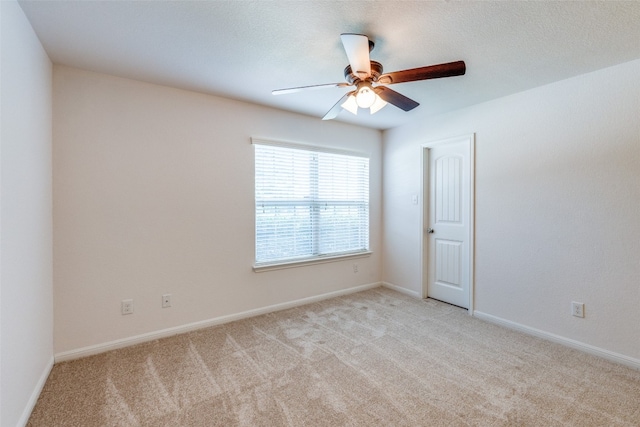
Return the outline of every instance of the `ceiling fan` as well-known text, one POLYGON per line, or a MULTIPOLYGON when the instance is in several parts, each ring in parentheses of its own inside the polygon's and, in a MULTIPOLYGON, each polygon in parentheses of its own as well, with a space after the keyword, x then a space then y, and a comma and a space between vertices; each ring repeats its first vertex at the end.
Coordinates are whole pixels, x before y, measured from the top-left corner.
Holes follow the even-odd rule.
POLYGON ((466 68, 464 61, 458 61, 392 72, 383 74, 383 66, 378 62, 370 60, 370 52, 375 44, 366 35, 347 33, 341 35, 341 40, 347 55, 349 63, 343 72, 347 83, 336 83, 315 85, 273 90, 272 94, 276 95, 292 93, 300 91, 338 87, 356 86, 355 90, 347 93, 324 115, 323 120, 329 120, 335 118, 343 108, 354 114, 358 113, 358 108, 369 108, 372 115, 389 103, 405 111, 409 111, 417 107, 419 103, 387 87, 391 84, 463 75, 465 74, 466 68))

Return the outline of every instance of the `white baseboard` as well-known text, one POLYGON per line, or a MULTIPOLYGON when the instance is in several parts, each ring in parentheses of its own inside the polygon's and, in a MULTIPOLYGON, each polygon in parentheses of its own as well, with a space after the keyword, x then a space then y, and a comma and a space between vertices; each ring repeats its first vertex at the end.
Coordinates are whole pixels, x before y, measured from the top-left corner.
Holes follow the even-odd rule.
POLYGON ((54 365, 54 356, 51 356, 44 369, 33 391, 17 424, 17 427, 22 427, 26 426, 29 419, 34 408, 54 365))
POLYGON ((604 359, 640 370, 640 360, 571 339, 514 322, 502 318, 478 311, 474 311, 473 316, 477 318, 534 336, 550 341, 564 345, 604 359))
POLYGON ((238 313, 227 315, 179 326, 125 338, 104 343, 85 347, 55 354, 55 363, 59 362, 71 360, 89 356, 124 347, 168 337, 204 328, 260 315, 296 307, 327 299, 371 289, 382 286, 382 283, 377 282, 305 298, 250 310, 238 313))
POLYGON ((414 297, 412 298, 422 299, 421 293, 402 287, 386 282, 382 282, 382 286, 391 289, 409 296, 414 297))

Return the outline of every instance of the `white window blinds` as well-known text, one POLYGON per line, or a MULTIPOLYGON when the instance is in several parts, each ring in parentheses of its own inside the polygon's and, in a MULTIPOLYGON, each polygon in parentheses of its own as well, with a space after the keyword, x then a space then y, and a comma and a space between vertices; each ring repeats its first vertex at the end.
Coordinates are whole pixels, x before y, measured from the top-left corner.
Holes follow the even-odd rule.
POLYGON ((358 155, 320 151, 313 148, 254 142, 255 150, 256 249, 256 266, 363 252, 369 251, 369 159, 358 155))

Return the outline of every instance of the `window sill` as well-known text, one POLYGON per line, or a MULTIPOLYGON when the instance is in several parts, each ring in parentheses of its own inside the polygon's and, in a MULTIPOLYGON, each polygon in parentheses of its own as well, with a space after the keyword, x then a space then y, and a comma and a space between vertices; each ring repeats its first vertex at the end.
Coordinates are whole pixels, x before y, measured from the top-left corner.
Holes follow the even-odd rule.
POLYGON ((337 255, 292 261, 254 265, 252 270, 257 273, 261 272, 284 269, 293 268, 317 264, 327 263, 341 261, 349 259, 368 257, 373 253, 370 250, 365 252, 361 252, 344 254, 337 255))

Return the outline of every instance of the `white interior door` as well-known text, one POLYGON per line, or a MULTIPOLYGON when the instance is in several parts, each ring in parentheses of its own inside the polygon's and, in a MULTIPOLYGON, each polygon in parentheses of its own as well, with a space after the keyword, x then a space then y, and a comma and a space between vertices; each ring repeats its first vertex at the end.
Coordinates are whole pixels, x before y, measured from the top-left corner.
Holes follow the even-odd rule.
POLYGON ((473 206, 472 177, 473 136, 460 138, 427 145, 424 149, 424 159, 425 195, 424 246, 426 250, 426 260, 423 253, 423 262, 426 268, 426 296, 469 309, 471 300, 472 254, 472 212, 473 206))

